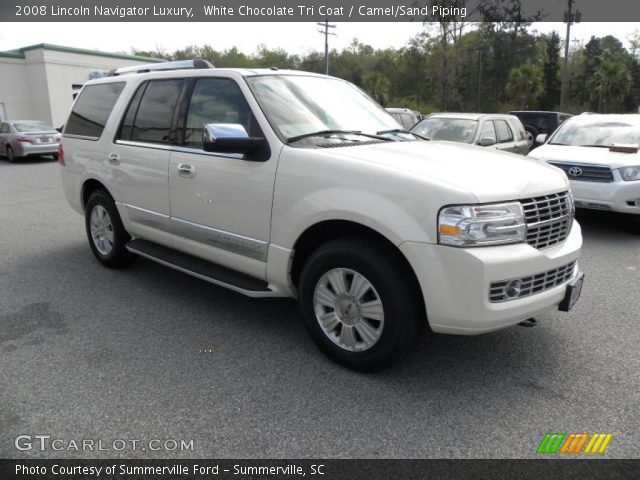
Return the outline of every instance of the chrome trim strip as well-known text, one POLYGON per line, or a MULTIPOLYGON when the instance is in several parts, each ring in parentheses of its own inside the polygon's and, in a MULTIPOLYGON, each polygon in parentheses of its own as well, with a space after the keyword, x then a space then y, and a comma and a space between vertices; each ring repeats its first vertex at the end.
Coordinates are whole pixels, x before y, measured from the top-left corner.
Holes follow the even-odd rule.
POLYGON ((201 149, 179 146, 180 145, 160 144, 117 139, 114 143, 120 145, 156 149, 160 150, 201 155, 237 159, 244 160, 244 155, 235 153, 225 153, 207 152, 201 149))
POLYGON ((184 268, 145 253, 139 251, 128 246, 126 248, 131 252, 168 267, 192 276, 216 285, 232 290, 250 297, 258 298, 259 297, 268 297, 277 296, 273 290, 265 291, 256 291, 246 290, 210 277, 205 276, 184 268))
POLYGON ((161 230, 166 232, 170 232, 170 226, 169 222, 170 216, 165 214, 130 205, 129 204, 119 203, 126 208, 128 217, 131 221, 145 226, 161 230))
POLYGON ((207 156, 219 157, 237 159, 243 160, 245 155, 237 153, 227 153, 207 152, 201 149, 194 148, 190 147, 186 147, 175 145, 171 147, 171 151, 175 152, 184 153, 195 154, 207 156))
POLYGON ((217 229, 142 208, 127 204, 119 203, 126 208, 128 216, 131 221, 201 243, 245 256, 263 262, 267 262, 268 242, 217 229))
POLYGON ((119 139, 115 141, 116 144, 121 145, 139 147, 149 148, 161 150, 172 150, 172 145, 159 144, 151 143, 141 142, 126 140, 119 140, 119 139))
POLYGON ((170 217, 170 223, 171 229, 173 234, 215 247, 219 248, 251 258, 261 261, 266 262, 268 250, 268 242, 209 227, 173 217, 170 217))

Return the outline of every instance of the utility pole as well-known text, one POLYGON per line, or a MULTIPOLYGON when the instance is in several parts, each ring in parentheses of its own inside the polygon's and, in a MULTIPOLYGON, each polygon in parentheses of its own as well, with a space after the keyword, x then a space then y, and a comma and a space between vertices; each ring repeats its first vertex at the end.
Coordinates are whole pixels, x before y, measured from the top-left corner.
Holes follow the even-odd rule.
POLYGON ((323 22, 319 22, 316 24, 325 30, 319 30, 319 33, 325 34, 325 52, 324 56, 325 70, 325 74, 328 75, 329 73, 329 59, 328 36, 331 35, 337 35, 329 30, 337 27, 334 25, 329 25, 328 18, 323 22))
POLYGON ((564 108, 566 103, 567 91, 568 65, 569 48, 570 38, 570 28, 573 23, 580 23, 581 12, 577 10, 573 14, 572 9, 575 0, 568 0, 568 9, 564 14, 564 22, 567 24, 566 31, 564 64, 561 87, 561 108, 564 108))

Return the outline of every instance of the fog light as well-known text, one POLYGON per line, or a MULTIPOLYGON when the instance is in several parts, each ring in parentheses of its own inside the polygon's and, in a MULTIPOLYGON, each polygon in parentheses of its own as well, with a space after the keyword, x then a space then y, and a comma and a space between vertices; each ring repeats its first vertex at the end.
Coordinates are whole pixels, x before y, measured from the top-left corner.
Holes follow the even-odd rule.
POLYGON ((522 285, 520 280, 513 280, 506 286, 506 290, 505 291, 507 296, 511 298, 514 298, 519 296, 522 291, 522 285))

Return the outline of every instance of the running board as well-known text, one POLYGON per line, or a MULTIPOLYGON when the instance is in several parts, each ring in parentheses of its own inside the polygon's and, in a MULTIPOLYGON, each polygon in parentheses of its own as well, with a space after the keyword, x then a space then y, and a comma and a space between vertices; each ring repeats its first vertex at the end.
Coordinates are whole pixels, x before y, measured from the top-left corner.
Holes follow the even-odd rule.
POLYGON ((262 297, 271 296, 275 293, 269 288, 267 282, 255 278, 250 276, 207 261, 146 240, 135 239, 126 244, 127 250, 133 253, 182 272, 209 282, 252 297, 262 297))

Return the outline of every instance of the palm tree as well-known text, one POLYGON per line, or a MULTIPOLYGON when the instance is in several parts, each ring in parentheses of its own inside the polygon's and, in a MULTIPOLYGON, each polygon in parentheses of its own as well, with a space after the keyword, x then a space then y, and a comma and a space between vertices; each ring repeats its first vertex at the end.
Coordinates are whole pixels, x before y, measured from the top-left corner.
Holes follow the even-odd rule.
POLYGON ((536 102, 543 90, 542 77, 542 73, 540 68, 530 63, 526 63, 512 69, 509 73, 508 82, 506 86, 506 92, 511 99, 517 102, 522 109, 531 108, 536 102))
POLYGON ((622 101, 624 97, 631 87, 632 83, 631 75, 625 64, 619 61, 609 60, 603 60, 597 68, 587 83, 587 86, 592 93, 592 98, 598 98, 598 111, 606 113, 606 102, 615 107, 621 105, 622 101))

